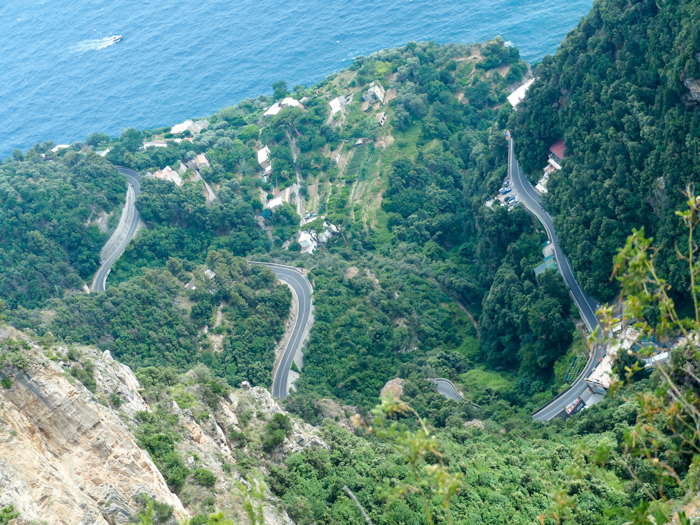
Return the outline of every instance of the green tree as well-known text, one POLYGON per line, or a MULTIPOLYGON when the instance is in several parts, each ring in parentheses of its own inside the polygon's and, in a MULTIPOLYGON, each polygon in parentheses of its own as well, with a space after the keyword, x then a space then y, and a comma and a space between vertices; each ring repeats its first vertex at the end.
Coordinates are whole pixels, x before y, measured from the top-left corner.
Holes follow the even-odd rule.
POLYGON ((289 94, 286 81, 278 81, 272 84, 273 93, 273 98, 276 100, 280 100, 284 98, 289 94))

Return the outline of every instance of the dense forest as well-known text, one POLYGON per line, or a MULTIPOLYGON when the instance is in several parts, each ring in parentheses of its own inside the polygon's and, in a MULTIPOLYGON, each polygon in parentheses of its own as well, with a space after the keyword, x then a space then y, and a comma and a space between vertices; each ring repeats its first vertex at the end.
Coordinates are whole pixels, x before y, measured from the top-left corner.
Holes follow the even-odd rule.
POLYGON ((580 283, 586 291, 601 300, 609 300, 615 293, 615 284, 609 280, 612 270, 612 258, 634 228, 645 228, 646 234, 663 241, 658 257, 659 270, 670 283, 678 299, 687 299, 687 279, 674 248, 683 232, 675 212, 684 199, 679 190, 698 181, 700 136, 697 81, 700 76, 700 37, 697 26, 700 4, 692 0, 673 2, 606 0, 595 2, 590 14, 567 36, 554 56, 545 57, 535 70, 536 80, 512 120, 517 153, 523 167, 533 174, 546 164, 549 145, 563 137, 568 148, 563 170, 552 179, 546 203, 552 214, 562 246, 569 256, 580 283))
POLYGON ((41 158, 42 151, 51 144, 42 147, 38 145, 17 160, 0 165, 0 295, 11 308, 22 307, 27 308, 42 307, 49 298, 61 297, 68 291, 82 290, 85 283, 90 284, 94 273, 99 266, 101 249, 108 238, 109 214, 118 221, 120 205, 124 200, 126 181, 111 164, 93 153, 83 158, 71 150, 58 162, 50 163, 41 158), (100 218, 104 219, 102 229, 97 225, 100 218))
POLYGON ((206 204, 200 190, 194 185, 177 186, 167 181, 144 179, 136 203, 142 219, 149 226, 131 244, 115 269, 117 281, 125 280, 138 273, 141 268, 164 267, 171 257, 180 260, 182 264, 203 263, 209 250, 225 249, 236 256, 245 256, 254 251, 266 252, 269 248, 269 241, 255 221, 254 209, 239 193, 244 193, 237 181, 229 181, 218 190, 219 200, 210 206, 206 204))

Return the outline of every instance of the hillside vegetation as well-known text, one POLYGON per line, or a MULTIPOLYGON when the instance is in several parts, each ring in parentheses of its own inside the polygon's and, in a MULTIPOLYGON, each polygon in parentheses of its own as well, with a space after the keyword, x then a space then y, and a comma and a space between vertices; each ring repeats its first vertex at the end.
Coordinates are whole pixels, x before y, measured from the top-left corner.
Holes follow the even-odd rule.
MULTIPOLYGON (((359 57, 346 69, 311 87, 274 82, 272 95, 246 100, 209 116, 200 133, 171 134, 172 129, 128 130, 113 138, 98 134, 55 155, 42 146, 0 167, 0 193, 18 218, 5 220, 8 265, 0 271, 10 321, 50 347, 58 342, 95 345, 135 368, 153 412, 137 416, 136 435, 175 492, 194 495, 203 514, 214 510, 213 480, 185 463, 176 406, 204 425, 233 387, 270 386, 276 346, 282 338, 293 296, 266 268, 246 264, 252 258, 303 267, 313 287, 314 323, 294 391, 282 404, 293 419, 271 418, 252 407, 237 414, 242 424, 222 438, 234 449, 235 462, 217 474, 228 482, 257 471, 296 523, 364 523, 364 518, 343 487, 351 489, 375 524, 486 523, 602 524, 665 522, 696 492, 699 443, 697 357, 693 344, 672 350, 670 369, 643 370, 637 355, 621 352, 614 369, 624 378, 601 403, 565 421, 533 422, 531 412, 565 388, 572 364, 587 361, 586 333, 559 273, 549 270, 535 277, 548 236, 522 207, 501 206, 492 199, 507 177, 507 128, 513 133, 521 165, 534 177, 546 162, 549 145, 562 137, 568 148, 562 170, 552 176, 545 199, 562 244, 584 289, 603 302, 624 292, 626 322, 635 323, 646 338, 690 336, 699 326, 681 318, 695 298, 698 267, 678 255, 675 246, 694 246, 700 213, 693 191, 699 155, 700 45, 697 23, 700 1, 597 0, 591 12, 533 72, 500 36, 483 44, 461 45, 420 42, 359 57), (124 188, 108 161, 146 172, 187 163, 183 186, 144 177, 137 204, 145 225, 114 267, 105 294, 72 294, 95 268, 102 234, 90 222, 90 214, 115 210, 124 188), (57 285, 24 267, 38 239, 55 236, 46 182, 55 179, 56 208, 71 218, 77 237, 55 239, 57 285), (296 417, 316 426, 327 445, 280 457, 296 417), (302 229, 320 236, 326 219, 338 229, 314 254, 302 254, 296 235, 302 229), (457 403, 436 392, 433 377, 451 379, 467 398, 457 403), (536 78, 525 99, 514 111, 505 96, 532 76, 536 78), (386 382, 400 377, 400 403, 388 398, 372 411, 386 382), (364 103, 362 96, 374 81, 386 88, 385 103, 364 103), (213 199, 190 167, 201 153, 209 160, 199 171, 217 194, 213 199), (263 178, 256 153, 267 145, 273 170, 263 178), (264 117, 269 107, 291 96, 301 104, 264 117), (340 96, 345 108, 333 114, 328 103, 340 96), (264 207, 274 198, 289 200, 271 212, 264 207), (166 147, 142 148, 146 140, 167 141, 166 147), (106 162, 92 152, 110 146, 106 162), (23 288, 14 274, 37 284, 23 288), (71 201, 69 187, 85 197, 71 201), (638 231, 642 226, 659 251, 638 231)), ((72 376, 95 390, 91 367, 76 364, 72 376)), ((226 523, 200 514, 193 523, 226 523)), ((617 324, 608 309, 606 326, 617 324)))
POLYGON ((562 247, 568 255, 582 287, 600 300, 608 300, 614 296, 617 287, 609 279, 612 272, 612 258, 634 228, 645 228, 646 234, 662 241, 657 259, 659 270, 672 285, 677 299, 687 300, 687 276, 673 246, 683 237, 682 224, 674 214, 684 200, 679 190, 697 181, 700 168, 700 124, 698 91, 700 39, 697 26, 700 4, 692 0, 669 2, 613 0, 598 0, 589 15, 567 36, 554 56, 545 58, 535 71, 536 80, 512 121, 518 156, 524 168, 533 173, 543 166, 550 144, 563 137, 568 148, 564 169, 552 179, 546 203, 553 216, 562 247))
POLYGON ((11 307, 31 308, 43 306, 48 298, 61 297, 68 291, 82 290, 85 283, 89 285, 100 261, 100 251, 108 237, 105 231, 110 223, 108 214, 118 221, 125 193, 126 181, 109 162, 94 154, 78 159, 74 151, 64 157, 62 162, 50 163, 43 160, 39 156, 44 149, 38 145, 21 159, 0 165, 0 282, 0 296, 11 307), (104 229, 100 230, 96 221, 103 217, 104 229))

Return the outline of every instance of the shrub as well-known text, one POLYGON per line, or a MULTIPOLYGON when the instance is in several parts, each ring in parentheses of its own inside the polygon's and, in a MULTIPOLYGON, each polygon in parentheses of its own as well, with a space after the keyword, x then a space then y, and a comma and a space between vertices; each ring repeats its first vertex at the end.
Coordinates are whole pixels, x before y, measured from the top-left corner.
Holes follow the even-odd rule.
POLYGON ((12 520, 20 516, 19 512, 15 511, 14 505, 11 504, 7 506, 0 509, 0 525, 6 525, 12 520))
POLYGON ((287 435, 291 432, 292 428, 291 420, 287 415, 280 413, 276 413, 273 417, 271 421, 267 425, 268 430, 274 430, 279 429, 284 431, 285 435, 287 435))
POLYGON ((10 378, 6 377, 4 377, 0 382, 5 389, 10 389, 12 385, 10 378))
POLYGON ((247 442, 247 438, 245 434, 234 429, 230 427, 229 436, 229 440, 238 448, 243 448, 247 442))
POLYGON ((265 438, 262 443, 262 447, 265 452, 271 453, 284 442, 285 437, 285 433, 280 428, 269 433, 265 438))
POLYGON ((118 408, 122 405, 122 401, 118 394, 114 393, 111 393, 109 399, 111 404, 114 408, 118 408))
POLYGON ((87 364, 82 367, 76 365, 72 366, 70 370, 70 374, 81 382, 90 392, 95 393, 96 389, 96 382, 94 378, 93 371, 93 367, 91 364, 87 364))
POLYGON ((210 488, 214 486, 216 482, 216 478, 212 472, 206 469, 198 468, 193 471, 192 476, 199 485, 210 488))
POLYGON ((266 426, 268 434, 263 441, 262 446, 264 451, 270 453, 283 443, 285 438, 288 436, 292 429, 291 421, 288 416, 277 412, 266 426))

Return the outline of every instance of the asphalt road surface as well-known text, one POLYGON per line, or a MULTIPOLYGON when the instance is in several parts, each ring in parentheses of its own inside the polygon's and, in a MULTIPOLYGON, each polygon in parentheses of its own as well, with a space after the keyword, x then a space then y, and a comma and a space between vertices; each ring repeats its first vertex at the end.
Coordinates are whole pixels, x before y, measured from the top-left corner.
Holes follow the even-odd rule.
POLYGON ((296 294, 299 306, 296 322, 290 339, 280 361, 273 379, 272 392, 273 397, 282 400, 288 395, 288 377, 295 353, 302 343, 302 338, 308 323, 311 311, 311 299, 313 290, 307 278, 297 268, 270 263, 264 263, 249 261, 251 265, 256 264, 268 267, 275 273, 277 279, 290 285, 296 294))
MULTIPOLYGON (((571 293, 582 318, 591 333, 599 325, 595 313, 595 300, 586 296, 581 289, 576 280, 569 262, 560 247, 551 216, 541 207, 542 197, 530 183, 520 167, 515 157, 513 141, 509 140, 509 171, 513 186, 521 204, 527 208, 538 218, 545 228, 549 239, 554 248, 555 257, 558 269, 571 293)), ((593 355, 582 372, 577 378, 569 389, 560 394, 534 414, 533 418, 543 421, 549 421, 555 417, 564 415, 566 406, 575 401, 586 389, 584 378, 588 376, 597 365, 602 357, 603 347, 596 345, 593 355)))
MULTIPOLYGON (((128 226, 129 230, 127 235, 123 242, 119 246, 102 265, 98 271, 94 281, 93 291, 102 292, 106 290, 106 280, 112 265, 123 252, 126 247, 135 234, 137 229, 140 218, 139 211, 135 209, 133 215, 131 224, 128 226)), ((141 177, 139 173, 131 169, 123 167, 117 167, 117 170, 125 176, 129 185, 133 186, 135 197, 138 196, 140 188, 140 179, 141 177)))
POLYGON ((463 398, 456 389, 456 388, 452 382, 446 379, 438 378, 434 379, 430 379, 430 381, 436 384, 437 390, 439 393, 450 399, 457 401, 463 400, 463 398))

